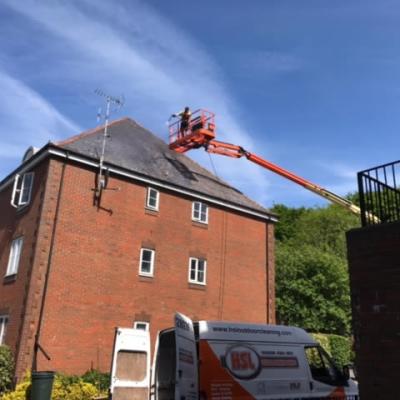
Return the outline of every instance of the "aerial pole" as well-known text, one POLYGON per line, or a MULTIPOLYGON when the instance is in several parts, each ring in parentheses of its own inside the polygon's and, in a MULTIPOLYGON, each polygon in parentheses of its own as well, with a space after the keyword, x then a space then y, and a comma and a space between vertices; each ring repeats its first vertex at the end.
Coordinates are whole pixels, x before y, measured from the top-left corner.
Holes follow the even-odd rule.
POLYGON ((96 177, 96 183, 94 191, 94 203, 99 209, 101 206, 101 198, 103 190, 107 189, 108 177, 108 169, 104 167, 104 163, 106 150, 107 141, 110 137, 108 130, 110 115, 111 113, 111 105, 115 105, 115 109, 112 111, 116 111, 124 105, 124 96, 115 97, 105 93, 101 89, 96 89, 95 93, 101 97, 105 98, 106 104, 105 108, 105 112, 103 115, 100 107, 97 116, 99 122, 102 118, 104 120, 104 124, 103 137, 100 157, 99 160, 99 168, 98 173, 96 177))

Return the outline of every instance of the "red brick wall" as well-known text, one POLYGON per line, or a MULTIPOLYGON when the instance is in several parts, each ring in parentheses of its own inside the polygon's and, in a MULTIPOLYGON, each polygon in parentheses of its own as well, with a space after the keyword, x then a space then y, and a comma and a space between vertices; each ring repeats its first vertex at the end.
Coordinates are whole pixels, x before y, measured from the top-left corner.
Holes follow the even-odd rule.
MULTIPOLYGON (((18 210, 10 205, 12 185, 9 186, 0 193, 0 207, 2 211, 0 215, 0 276, 5 277, 12 240, 22 235, 24 239, 18 272, 14 280, 7 277, 3 278, 0 294, 0 313, 9 314, 9 322, 5 340, 15 353, 17 370, 19 375, 25 372, 26 368, 30 368, 33 344, 35 335, 38 310, 40 303, 44 266, 52 222, 45 215, 41 218, 42 207, 45 202, 45 186, 48 169, 48 163, 44 162, 30 170, 35 173, 30 205, 18 210), (23 364, 23 370, 19 366, 23 364)), ((51 199, 47 198, 46 207, 50 211, 49 203, 51 199)))
MULTIPOLYGON (((112 212, 93 207, 94 172, 81 167, 68 165, 65 170, 55 234, 40 342, 51 357, 51 362, 39 356, 39 368, 60 370, 69 373, 81 373, 92 367, 108 371, 115 326, 133 326, 134 320, 149 320, 153 339, 159 329, 171 326, 174 312, 180 311, 196 319, 219 319, 255 322, 274 322, 274 299, 268 298, 267 290, 273 295, 274 264, 273 255, 273 226, 263 221, 210 205, 208 226, 191 222, 192 200, 161 189, 159 213, 145 210, 146 186, 119 179, 110 179, 109 186, 120 190, 103 192, 102 206, 112 212), (188 284, 188 264, 190 256, 207 258, 207 286, 188 284), (153 247, 156 253, 154 278, 147 278, 138 276, 140 247, 153 247)), ((61 176, 61 163, 52 160, 41 229, 41 240, 35 261, 38 280, 32 279, 28 312, 38 315, 37 301, 44 282, 43 268, 47 266, 49 248, 61 176)), ((20 351, 27 356, 19 361, 18 372, 30 366, 33 343, 32 338, 37 322, 32 318, 31 329, 26 329, 20 351)))
POLYGON ((398 398, 398 382, 400 367, 400 242, 400 222, 398 223, 385 224, 349 231, 347 235, 348 255, 352 296, 353 322, 355 337, 356 363, 359 377, 360 389, 360 397, 364 400, 391 399, 398 398))

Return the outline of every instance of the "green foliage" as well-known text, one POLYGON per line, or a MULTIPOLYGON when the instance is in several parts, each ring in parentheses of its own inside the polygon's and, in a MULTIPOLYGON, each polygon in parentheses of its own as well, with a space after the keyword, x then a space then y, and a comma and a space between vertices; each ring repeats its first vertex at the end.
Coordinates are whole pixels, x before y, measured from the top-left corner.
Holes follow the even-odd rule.
MULTIPOLYGON (((98 372, 89 372, 84 375, 86 378, 82 377, 57 374, 55 377, 52 392, 51 400, 91 400, 96 397, 105 396, 107 393, 108 386, 101 389, 98 388, 93 384, 85 380, 89 380, 104 379, 107 374, 102 374, 98 372)), ((30 375, 27 375, 22 382, 17 385, 15 391, 7 393, 2 397, 0 399, 3 400, 26 400, 29 396, 31 381, 30 375)))
POLYGON ((86 382, 93 384, 94 386, 100 390, 105 392, 109 389, 110 383, 110 374, 108 373, 103 373, 99 371, 95 370, 88 370, 83 376, 82 374, 82 379, 86 382))
POLYGON ((328 334, 318 333, 311 333, 311 335, 321 346, 325 351, 331 355, 332 355, 331 350, 329 339, 329 335, 328 334))
POLYGON ((345 232, 359 225, 359 219, 348 211, 336 205, 332 205, 325 208, 320 208, 314 209, 303 216, 296 225, 296 243, 301 243, 310 245, 320 249, 325 252, 333 254, 346 261, 347 248, 346 250, 345 232))
POLYGON ((344 335, 349 334, 350 330, 350 301, 348 279, 346 264, 336 257, 311 246, 293 247, 289 245, 279 245, 276 252, 277 272, 276 276, 277 310, 277 318, 280 323, 302 327, 310 331, 329 333, 333 332, 344 335))
POLYGON ((345 232, 359 225, 359 219, 344 208, 334 205, 323 208, 291 208, 281 205, 275 205, 271 211, 279 214, 279 221, 276 227, 276 280, 277 314, 278 321, 285 324, 296 325, 312 331, 331 333, 347 336, 350 332, 350 298, 347 266, 345 232))
POLYGON ((279 222, 276 226, 275 231, 275 236, 276 240, 284 242, 289 240, 293 238, 296 234, 297 229, 296 224, 300 217, 304 215, 308 210, 304 208, 290 208, 282 204, 278 204, 273 207, 271 211, 279 215, 279 222))
POLYGON ((331 334, 312 333, 313 338, 320 343, 321 347, 331 356, 335 364, 341 369, 344 365, 348 365, 353 361, 352 346, 352 339, 349 337, 347 337, 331 334))
POLYGON ((5 392, 10 389, 13 381, 14 362, 12 353, 9 347, 2 345, 0 348, 0 394, 5 392))
POLYGON ((0 399, 3 400, 25 400, 30 397, 29 396, 31 383, 31 378, 29 374, 27 374, 22 381, 18 384, 13 392, 9 392, 3 395, 0 399))
POLYGON ((85 382, 80 378, 73 377, 70 379, 65 376, 56 376, 53 386, 52 395, 52 400, 92 400, 93 397, 101 395, 99 391, 95 386, 90 383, 85 382))
POLYGON ((335 335, 329 335, 329 341, 331 350, 331 354, 334 361, 339 367, 350 364, 353 360, 352 347, 352 340, 351 338, 335 335))

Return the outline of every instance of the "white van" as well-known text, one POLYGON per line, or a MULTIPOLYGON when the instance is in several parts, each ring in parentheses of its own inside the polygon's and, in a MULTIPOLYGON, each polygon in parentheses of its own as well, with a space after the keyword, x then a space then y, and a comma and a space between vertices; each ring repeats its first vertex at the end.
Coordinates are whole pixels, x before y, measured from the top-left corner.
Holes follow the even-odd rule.
POLYGON ((117 329, 112 366, 110 392, 112 400, 204 400, 273 399, 277 400, 290 399, 306 399, 359 400, 357 384, 342 372, 337 369, 323 349, 302 329, 284 326, 202 321, 194 323, 184 315, 177 313, 175 317, 175 327, 159 332, 153 359, 152 372, 150 377, 150 337, 148 332, 135 329, 117 329))

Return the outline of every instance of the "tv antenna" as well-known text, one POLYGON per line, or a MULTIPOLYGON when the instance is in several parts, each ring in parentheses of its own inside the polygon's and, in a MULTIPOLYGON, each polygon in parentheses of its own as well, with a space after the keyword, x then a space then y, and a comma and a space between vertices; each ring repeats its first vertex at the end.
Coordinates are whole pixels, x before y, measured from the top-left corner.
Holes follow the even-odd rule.
MULTIPOLYGON (((124 105, 125 101, 123 94, 119 97, 112 96, 106 93, 100 89, 96 89, 95 92, 97 95, 104 98, 106 103, 105 112, 103 113, 101 107, 99 110, 97 116, 98 121, 104 120, 104 128, 103 135, 102 146, 99 163, 99 170, 98 174, 96 178, 96 186, 94 190, 94 203, 99 209, 101 206, 101 198, 103 190, 107 189, 108 180, 109 174, 109 170, 104 167, 104 163, 107 140, 110 138, 110 134, 108 132, 109 121, 111 112, 116 112, 124 105)), ((110 188, 107 190, 119 190, 119 188, 110 188)), ((107 210, 111 213, 113 211, 107 210)))

